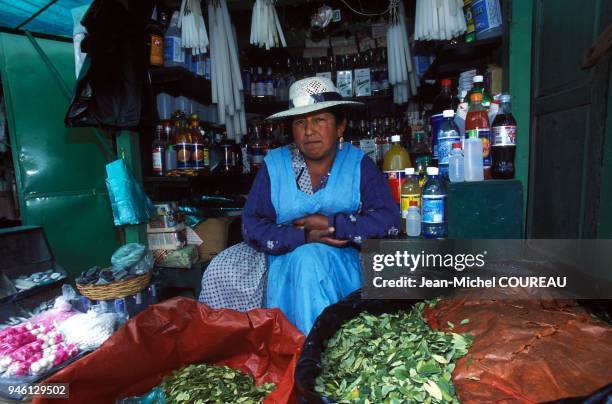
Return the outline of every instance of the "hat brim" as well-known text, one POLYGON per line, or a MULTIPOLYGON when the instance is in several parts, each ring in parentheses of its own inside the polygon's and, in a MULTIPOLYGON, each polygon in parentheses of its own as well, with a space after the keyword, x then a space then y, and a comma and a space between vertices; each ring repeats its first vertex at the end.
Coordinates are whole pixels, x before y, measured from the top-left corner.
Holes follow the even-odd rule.
POLYGON ((276 113, 266 118, 268 120, 276 120, 289 117, 307 114, 313 112, 341 105, 355 107, 364 106, 364 104, 360 102, 352 101, 326 101, 320 102, 310 105, 299 107, 293 108, 283 111, 276 113))

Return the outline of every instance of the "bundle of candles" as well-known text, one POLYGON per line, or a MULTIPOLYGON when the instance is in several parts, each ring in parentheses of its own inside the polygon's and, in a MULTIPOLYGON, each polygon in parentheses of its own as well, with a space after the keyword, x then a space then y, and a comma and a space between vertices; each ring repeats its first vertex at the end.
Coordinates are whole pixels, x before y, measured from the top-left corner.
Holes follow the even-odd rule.
POLYGON ((463 12, 463 0, 417 0, 416 8, 415 27, 414 40, 449 40, 462 34, 467 30, 465 16, 463 12))
POLYGON ((208 10, 210 34, 210 48, 212 95, 212 103, 217 104, 218 116, 218 123, 226 125, 228 139, 234 139, 239 143, 242 134, 247 133, 246 118, 241 91, 243 87, 238 57, 236 36, 230 21, 226 0, 211 0, 208 4, 208 10))
POLYGON ((182 47, 191 49, 192 55, 197 55, 206 53, 209 42, 208 36, 205 24, 200 5, 200 0, 182 0, 180 12, 179 25, 181 32, 182 47))
POLYGON ((405 11, 403 2, 396 0, 391 0, 390 5, 390 19, 387 31, 387 49, 388 61, 389 83, 393 86, 394 100, 395 104, 400 104, 408 102, 411 94, 415 94, 417 90, 417 82, 416 73, 413 68, 411 52, 409 46, 405 17, 405 11))
POLYGON ((250 44, 265 48, 267 50, 273 47, 287 47, 283 32, 275 7, 275 0, 256 0, 253 10, 252 16, 250 40, 250 44))

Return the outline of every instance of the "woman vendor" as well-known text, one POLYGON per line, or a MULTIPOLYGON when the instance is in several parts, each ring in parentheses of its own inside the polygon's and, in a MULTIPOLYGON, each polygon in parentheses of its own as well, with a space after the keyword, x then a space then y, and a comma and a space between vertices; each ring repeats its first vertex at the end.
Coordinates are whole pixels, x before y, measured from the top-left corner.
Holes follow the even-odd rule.
POLYGON ((243 212, 243 235, 245 242, 228 248, 215 257, 204 274, 200 301, 216 308, 224 307, 245 311, 255 307, 280 308, 292 323, 304 334, 308 334, 315 320, 326 306, 333 304, 361 286, 359 246, 363 239, 393 237, 399 233, 400 217, 385 180, 373 161, 360 150, 343 141, 346 120, 342 109, 361 104, 345 100, 328 78, 312 77, 295 82, 290 88, 290 109, 273 115, 268 119, 289 120, 295 143, 269 151, 255 179, 243 212))

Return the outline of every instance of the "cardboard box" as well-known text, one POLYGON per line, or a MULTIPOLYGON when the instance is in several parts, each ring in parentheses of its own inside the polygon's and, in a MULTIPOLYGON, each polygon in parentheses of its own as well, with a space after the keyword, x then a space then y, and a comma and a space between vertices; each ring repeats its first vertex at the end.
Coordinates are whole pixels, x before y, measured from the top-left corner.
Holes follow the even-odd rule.
POLYGON ((171 232, 147 233, 149 249, 154 250, 175 250, 181 248, 185 246, 187 237, 185 229, 179 231, 171 232))
POLYGON ((200 258, 204 260, 209 260, 218 254, 227 247, 229 226, 233 220, 232 218, 210 218, 197 225, 194 229, 195 232, 203 242, 198 248, 200 258))
MULTIPOLYGON (((150 221, 147 225, 147 231, 150 231, 154 229, 165 229, 172 228, 177 226, 176 214, 178 209, 178 205, 177 202, 166 202, 154 204, 156 211, 156 216, 152 217, 150 221)), ((167 229, 162 231, 168 231, 167 229)))

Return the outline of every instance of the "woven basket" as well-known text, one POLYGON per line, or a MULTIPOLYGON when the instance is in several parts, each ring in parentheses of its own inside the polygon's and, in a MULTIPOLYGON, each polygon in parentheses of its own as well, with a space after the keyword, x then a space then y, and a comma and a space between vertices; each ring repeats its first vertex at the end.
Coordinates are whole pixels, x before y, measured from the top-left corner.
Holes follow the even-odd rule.
POLYGON ((91 300, 112 300, 136 294, 146 288, 150 283, 152 276, 150 272, 137 277, 117 282, 115 282, 103 285, 85 285, 77 283, 76 286, 80 293, 91 300))

